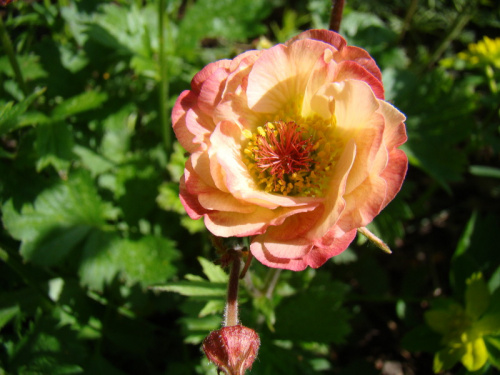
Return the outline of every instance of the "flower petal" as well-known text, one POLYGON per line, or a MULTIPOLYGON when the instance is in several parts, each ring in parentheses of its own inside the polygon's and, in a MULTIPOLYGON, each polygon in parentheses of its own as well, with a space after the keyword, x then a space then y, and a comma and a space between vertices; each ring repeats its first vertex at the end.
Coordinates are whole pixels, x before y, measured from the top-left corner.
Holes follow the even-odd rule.
POLYGON ((249 107, 255 111, 260 112, 277 112, 285 105, 295 101, 299 98, 303 96, 312 71, 319 58, 324 54, 325 49, 332 48, 324 43, 312 40, 300 40, 288 46, 278 45, 270 49, 265 51, 255 63, 249 76, 247 92, 249 107))

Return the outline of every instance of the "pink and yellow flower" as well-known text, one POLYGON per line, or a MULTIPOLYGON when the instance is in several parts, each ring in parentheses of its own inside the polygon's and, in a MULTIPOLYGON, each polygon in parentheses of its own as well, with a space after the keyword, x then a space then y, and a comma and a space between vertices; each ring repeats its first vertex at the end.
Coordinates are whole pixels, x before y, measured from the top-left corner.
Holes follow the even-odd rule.
POLYGON ((204 217, 206 228, 219 237, 252 236, 251 252, 262 263, 271 267, 297 270, 320 266, 327 260, 345 250, 354 238, 358 228, 366 226, 394 197, 400 189, 407 170, 407 157, 398 147, 406 141, 405 116, 385 101, 380 71, 375 62, 365 50, 347 45, 344 39, 335 32, 323 30, 308 30, 287 42, 262 51, 249 51, 229 60, 221 60, 208 65, 193 78, 190 89, 181 93, 173 109, 172 117, 174 130, 180 143, 190 154, 180 186, 180 198, 189 216, 195 219, 204 217))

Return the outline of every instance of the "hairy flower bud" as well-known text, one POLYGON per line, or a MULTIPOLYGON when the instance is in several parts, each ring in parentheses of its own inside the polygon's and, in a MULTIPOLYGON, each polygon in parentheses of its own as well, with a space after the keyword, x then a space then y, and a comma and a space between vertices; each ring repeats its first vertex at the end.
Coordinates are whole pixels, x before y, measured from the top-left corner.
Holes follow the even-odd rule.
POLYGON ((218 371, 222 371, 227 375, 244 375, 246 370, 250 369, 257 355, 260 344, 260 340, 258 334, 253 330, 247 327, 240 325, 228 326, 212 332, 206 337, 203 343, 203 349, 208 359, 218 366, 218 371))

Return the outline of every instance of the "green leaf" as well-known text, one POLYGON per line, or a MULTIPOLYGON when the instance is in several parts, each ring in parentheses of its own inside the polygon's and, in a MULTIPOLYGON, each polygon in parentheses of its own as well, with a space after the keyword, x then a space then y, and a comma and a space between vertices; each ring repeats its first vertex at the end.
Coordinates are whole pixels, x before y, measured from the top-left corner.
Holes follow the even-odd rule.
POLYGON ((137 118, 137 110, 135 106, 131 104, 127 104, 122 107, 118 111, 111 114, 103 121, 102 125, 104 133, 100 147, 100 154, 105 158, 116 163, 120 163, 125 160, 130 149, 130 139, 134 133, 134 129, 137 118))
POLYGON ((466 368, 470 371, 476 371, 483 367, 486 362, 488 358, 488 354, 485 343, 483 338, 478 338, 471 342, 467 342, 465 347, 467 351, 462 355, 461 361, 466 368))
POLYGON ((0 309, 0 330, 11 320, 17 315, 21 312, 19 306, 15 305, 13 306, 6 307, 0 309))
POLYGON ((461 346, 456 348, 446 348, 441 350, 434 356, 433 367, 434 372, 437 373, 442 371, 447 370, 454 366, 456 363, 460 361, 466 350, 461 346))
POLYGON ((436 308, 429 310, 424 313, 424 319, 427 325, 433 330, 443 335, 452 333, 459 334, 467 330, 470 325, 470 318, 465 313, 463 307, 451 300, 442 300, 442 306, 437 306, 436 308))
POLYGON ((218 283, 228 283, 228 274, 220 266, 216 265, 212 262, 202 257, 197 258, 201 265, 204 273, 211 282, 218 283))
MULTIPOLYGON (((16 54, 16 58, 22 72, 24 80, 29 81, 36 80, 47 76, 47 72, 43 68, 39 60, 40 60, 39 56, 32 54, 16 54)), ((0 58, 0 71, 4 73, 11 78, 15 77, 14 71, 11 65, 8 60, 8 57, 5 55, 0 58)))
POLYGON ((416 327, 406 334, 403 338, 401 343, 402 347, 412 352, 424 351, 433 353, 438 351, 441 347, 440 342, 441 336, 433 330, 431 330, 429 326, 423 324, 416 327))
POLYGON ((165 210, 170 211, 176 212, 180 214, 185 214, 185 210, 180 200, 179 195, 179 184, 174 182, 164 182, 159 187, 159 193, 157 197, 156 201, 161 208, 165 210))
POLYGON ((79 272, 82 284, 99 291, 103 290, 104 286, 110 283, 117 274, 129 285, 139 283, 144 287, 157 283, 163 282, 175 275, 177 270, 173 263, 179 256, 179 252, 175 249, 172 241, 154 236, 146 236, 136 240, 124 239, 119 237, 117 233, 111 232, 94 231, 89 237, 84 247, 80 264, 79 272))
POLYGON ((173 152, 168 163, 167 168, 171 176, 173 181, 179 183, 180 179, 184 172, 185 164, 187 160, 187 153, 183 148, 177 140, 173 145, 173 152))
POLYGON ((138 162, 124 165, 117 170, 115 174, 116 178, 115 192, 115 198, 117 198, 119 207, 121 208, 125 221, 130 224, 134 224, 141 219, 147 218, 149 213, 156 209, 156 196, 161 179, 158 169, 152 164, 143 159, 138 162))
POLYGON ((490 294, 486 283, 483 278, 481 273, 476 273, 469 278, 466 283, 467 285, 465 293, 465 300, 466 312, 472 319, 476 320, 485 312, 488 307, 490 303, 490 294))
MULTIPOLYGON (((451 324, 453 320, 457 315, 455 311, 451 310, 430 310, 425 312, 424 317, 426 324, 434 331, 444 335, 450 331, 451 324)), ((461 308, 457 304, 457 309, 461 308)))
POLYGON ((469 248, 476 223, 477 219, 477 212, 474 212, 471 216, 467 223, 465 228, 460 238, 453 256, 453 258, 456 258, 463 254, 469 248))
POLYGON ((473 165, 469 167, 469 172, 473 175, 483 177, 496 178, 500 178, 500 168, 489 167, 487 166, 473 165))
POLYGON ((496 335, 498 336, 485 336, 484 339, 487 351, 488 351, 488 358, 491 363, 496 367, 500 369, 500 336, 496 335))
POLYGON ((490 311, 490 308, 487 313, 474 325, 474 329, 478 331, 482 334, 500 334, 500 311, 490 311))
POLYGON ((30 325, 29 331, 24 335, 23 339, 17 342, 12 349, 11 357, 9 363, 9 367, 14 373, 25 374, 75 374, 84 373, 81 364, 86 353, 86 349, 77 338, 77 332, 72 330, 67 326, 60 326, 57 320, 47 316, 42 316, 30 325))
POLYGON ((73 151, 80 159, 83 165, 89 170, 93 177, 97 176, 112 169, 115 165, 114 163, 108 160, 97 153, 88 148, 78 145, 74 145, 73 151))
POLYGON ((23 115, 28 109, 31 104, 39 97, 45 92, 45 88, 37 90, 20 102, 16 104, 13 102, 9 102, 0 107, 0 135, 2 135, 17 129, 24 126, 31 125, 32 122, 23 121, 23 115))
POLYGON ((275 327, 276 337, 283 339, 324 342, 327 343, 340 343, 344 342, 345 338, 350 331, 350 326, 348 320, 350 315, 346 310, 340 307, 342 297, 345 292, 345 285, 333 282, 322 287, 314 287, 282 300, 276 309, 276 322, 275 327))
POLYGON ((120 270, 118 264, 114 262, 116 255, 113 253, 118 249, 114 246, 114 242, 118 240, 116 233, 112 232, 106 232, 98 230, 93 230, 90 234, 84 246, 78 272, 80 277, 80 283, 94 290, 102 291, 105 285, 109 284, 120 270))
POLYGON ((223 312, 225 307, 225 301, 223 300, 209 300, 205 305, 199 313, 199 317, 204 317, 209 315, 223 312))
POLYGON ((210 331, 220 328, 222 317, 215 315, 208 315, 210 316, 191 318, 182 318, 178 320, 182 325, 184 333, 184 342, 192 344, 200 344, 210 331))
POLYGON ((143 286, 147 286, 155 283, 159 283, 171 278, 176 274, 177 268, 172 263, 180 257, 180 253, 175 249, 173 241, 167 239, 154 236, 145 236, 137 240, 123 240, 116 243, 117 247, 115 261, 120 268, 122 277, 130 284, 138 282, 143 286))
POLYGON ((33 205, 26 204, 22 207, 21 212, 17 212, 12 201, 8 201, 3 208, 3 221, 6 228, 13 237, 21 241, 20 251, 24 258, 38 264, 47 266, 56 264, 63 260, 88 233, 92 228, 104 226, 105 216, 105 207, 100 198, 89 175, 85 173, 71 174, 68 181, 62 181, 50 188, 43 191, 37 198, 33 205))
POLYGON ((108 97, 106 93, 99 92, 93 91, 88 91, 81 94, 77 95, 65 100, 56 106, 53 110, 51 116, 56 119, 63 119, 73 115, 100 107, 107 99, 108 97))
POLYGON ((248 1, 250 0, 223 0, 215 2, 208 0, 201 0, 194 3, 187 10, 181 22, 178 37, 178 45, 182 52, 192 54, 194 48, 198 47, 199 41, 203 38, 224 38, 230 40, 242 40, 252 36, 256 36, 260 34, 265 30, 263 26, 259 21, 264 19, 268 15, 271 10, 267 2, 260 0, 248 1))
POLYGON ((191 281, 180 281, 178 282, 173 282, 151 287, 152 290, 156 291, 161 292, 165 291, 178 293, 185 296, 196 297, 201 297, 205 299, 212 299, 212 297, 226 297, 226 283, 213 283, 206 281, 201 282, 191 281))
POLYGON ((53 166, 62 178, 66 178, 67 173, 72 159, 74 158, 72 149, 74 143, 73 138, 73 134, 66 123, 60 122, 50 122, 36 127, 36 135, 35 148, 39 157, 36 165, 38 173, 39 172, 51 165, 53 166))

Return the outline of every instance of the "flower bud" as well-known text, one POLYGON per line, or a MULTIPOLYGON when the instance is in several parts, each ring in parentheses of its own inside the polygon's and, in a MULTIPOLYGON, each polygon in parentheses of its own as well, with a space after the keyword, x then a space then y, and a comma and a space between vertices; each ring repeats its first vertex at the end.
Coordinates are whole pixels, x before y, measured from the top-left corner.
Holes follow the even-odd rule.
POLYGON ((212 332, 206 337, 203 343, 203 349, 208 359, 218 366, 218 371, 222 371, 227 375, 244 375, 246 370, 251 367, 257 355, 260 344, 260 340, 258 334, 253 330, 247 327, 240 325, 228 326, 212 332))

